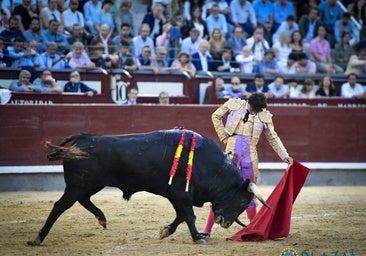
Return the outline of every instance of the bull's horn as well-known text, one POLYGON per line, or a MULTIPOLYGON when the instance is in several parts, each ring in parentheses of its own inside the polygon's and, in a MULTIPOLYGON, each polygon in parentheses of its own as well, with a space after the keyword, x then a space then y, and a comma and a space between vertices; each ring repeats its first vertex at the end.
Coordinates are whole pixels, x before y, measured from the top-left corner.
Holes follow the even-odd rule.
POLYGON ((235 221, 236 223, 243 227, 247 227, 248 226, 244 224, 237 218, 235 221))
POLYGON ((271 208, 265 201, 259 191, 257 186, 254 183, 250 183, 248 188, 249 192, 252 192, 259 201, 265 206, 270 209, 271 208))

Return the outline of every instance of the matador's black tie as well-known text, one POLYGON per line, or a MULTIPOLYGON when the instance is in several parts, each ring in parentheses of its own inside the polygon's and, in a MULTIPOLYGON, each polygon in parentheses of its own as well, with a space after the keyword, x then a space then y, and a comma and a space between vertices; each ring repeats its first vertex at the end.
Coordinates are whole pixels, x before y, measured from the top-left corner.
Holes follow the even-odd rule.
POLYGON ((247 109, 246 112, 244 116, 243 121, 245 124, 248 120, 249 116, 249 112, 247 109))

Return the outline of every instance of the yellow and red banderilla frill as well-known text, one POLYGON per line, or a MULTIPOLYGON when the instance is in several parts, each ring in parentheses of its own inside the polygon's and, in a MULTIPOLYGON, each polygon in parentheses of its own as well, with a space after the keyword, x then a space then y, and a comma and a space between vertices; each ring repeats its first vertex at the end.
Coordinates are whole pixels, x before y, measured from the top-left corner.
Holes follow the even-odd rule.
MULTIPOLYGON (((172 183, 173 177, 175 176, 179 163, 179 159, 180 161, 182 150, 183 152, 184 143, 186 135, 186 131, 183 131, 178 145, 175 153, 172 165, 170 172, 170 178, 168 184, 171 185, 172 183)), ((195 147, 196 143, 196 135, 193 133, 191 140, 190 149, 188 157, 186 173, 186 183, 185 192, 189 192, 189 183, 191 179, 193 167, 193 163, 195 147)))

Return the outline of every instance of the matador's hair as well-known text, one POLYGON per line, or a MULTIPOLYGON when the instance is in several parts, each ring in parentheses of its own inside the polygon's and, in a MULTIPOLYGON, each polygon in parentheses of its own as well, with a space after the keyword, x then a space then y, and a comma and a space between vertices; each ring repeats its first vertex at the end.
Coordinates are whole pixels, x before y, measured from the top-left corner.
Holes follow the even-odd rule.
POLYGON ((263 93, 255 92, 256 93, 252 93, 248 99, 248 102, 256 112, 260 112, 265 108, 267 107, 266 97, 263 93))

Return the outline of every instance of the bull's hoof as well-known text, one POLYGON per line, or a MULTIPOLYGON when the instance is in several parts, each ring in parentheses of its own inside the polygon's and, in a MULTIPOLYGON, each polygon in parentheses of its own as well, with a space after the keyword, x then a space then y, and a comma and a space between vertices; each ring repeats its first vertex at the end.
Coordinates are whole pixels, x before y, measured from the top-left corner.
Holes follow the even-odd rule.
POLYGON ((165 227, 160 230, 160 239, 162 239, 169 236, 170 234, 169 230, 169 226, 165 227))
POLYGON ((210 233, 199 233, 200 238, 201 238, 205 239, 210 238, 210 233))
POLYGON ((195 240, 194 243, 197 244, 207 244, 207 243, 206 239, 197 239, 199 240, 195 240))
POLYGON ((32 241, 28 241, 27 244, 27 245, 32 246, 39 246, 41 244, 41 240, 39 236, 38 235, 36 239, 32 241))
POLYGON ((193 240, 194 240, 194 243, 199 244, 206 244, 207 242, 207 240, 206 239, 210 237, 210 234, 204 233, 198 233, 193 240))

